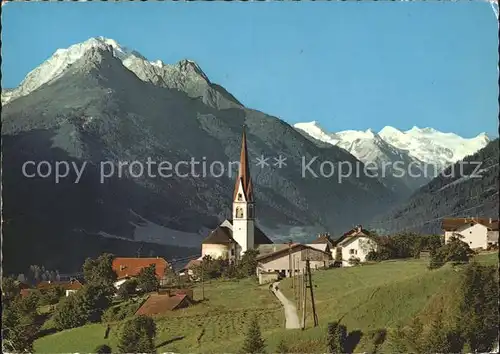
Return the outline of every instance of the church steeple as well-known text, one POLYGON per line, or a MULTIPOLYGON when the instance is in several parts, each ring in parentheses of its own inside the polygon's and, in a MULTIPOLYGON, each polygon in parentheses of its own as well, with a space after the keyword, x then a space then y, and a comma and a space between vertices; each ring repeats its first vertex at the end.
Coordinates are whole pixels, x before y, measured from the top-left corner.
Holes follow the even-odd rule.
POLYGON ((241 183, 243 190, 244 195, 247 202, 253 202, 253 188, 252 181, 250 175, 247 146, 245 126, 243 126, 242 141, 241 145, 240 158, 239 173, 235 183, 234 193, 233 200, 236 200, 240 184, 241 183))
POLYGON ((241 143, 240 160, 239 173, 235 185, 233 200, 233 238, 238 244, 238 252, 239 256, 243 255, 246 251, 255 247, 254 237, 255 221, 255 206, 252 181, 250 175, 250 165, 248 157, 247 145, 245 127, 243 127, 242 141, 241 143))

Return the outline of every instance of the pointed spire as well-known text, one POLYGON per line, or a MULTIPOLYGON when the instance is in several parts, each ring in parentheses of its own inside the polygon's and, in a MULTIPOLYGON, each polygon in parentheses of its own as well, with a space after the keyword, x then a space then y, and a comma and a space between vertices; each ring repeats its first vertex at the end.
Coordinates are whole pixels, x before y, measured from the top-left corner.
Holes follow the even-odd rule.
POLYGON ((253 201, 253 188, 250 173, 248 156, 246 136, 246 129, 244 124, 243 126, 242 141, 241 145, 240 158, 239 174, 235 184, 234 195, 234 201, 236 198, 240 181, 241 181, 245 195, 245 199, 249 202, 253 201))

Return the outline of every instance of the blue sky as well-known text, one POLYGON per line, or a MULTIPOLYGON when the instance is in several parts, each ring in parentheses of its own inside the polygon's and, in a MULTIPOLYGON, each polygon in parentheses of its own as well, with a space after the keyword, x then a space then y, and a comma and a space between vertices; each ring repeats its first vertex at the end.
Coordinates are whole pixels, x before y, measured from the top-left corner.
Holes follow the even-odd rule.
POLYGON ((498 92, 497 69, 498 55, 497 24, 491 6, 482 2, 316 2, 262 3, 194 2, 184 3, 143 2, 39 3, 10 3, 2 8, 3 36, 2 87, 16 87, 27 73, 49 57, 56 50, 98 35, 113 38, 123 45, 135 49, 151 60, 160 59, 170 64, 184 58, 195 60, 212 80, 222 85, 247 106, 279 117, 290 123, 316 120, 329 131, 372 128, 378 130, 387 125, 406 130, 414 126, 427 127, 471 137, 484 131, 492 135, 498 135, 498 92))

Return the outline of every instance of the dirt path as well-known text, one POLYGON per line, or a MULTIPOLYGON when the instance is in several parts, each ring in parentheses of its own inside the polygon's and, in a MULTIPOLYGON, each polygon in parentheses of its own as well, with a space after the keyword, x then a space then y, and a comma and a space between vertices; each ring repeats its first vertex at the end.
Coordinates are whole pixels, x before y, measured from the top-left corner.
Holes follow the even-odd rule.
POLYGON ((292 301, 288 300, 284 295, 279 288, 279 282, 275 282, 272 286, 272 290, 273 292, 282 304, 284 308, 286 323, 285 327, 288 329, 296 329, 301 328, 299 318, 297 312, 296 306, 294 305, 292 301))

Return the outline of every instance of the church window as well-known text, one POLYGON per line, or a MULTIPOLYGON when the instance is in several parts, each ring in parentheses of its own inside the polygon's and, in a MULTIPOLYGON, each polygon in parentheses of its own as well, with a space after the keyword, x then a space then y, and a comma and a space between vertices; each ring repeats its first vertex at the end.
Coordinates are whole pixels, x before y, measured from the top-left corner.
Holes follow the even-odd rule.
POLYGON ((238 198, 237 196, 238 201, 242 201, 243 199, 242 194, 240 193, 238 193, 238 198))
POLYGON ((243 218, 243 209, 241 207, 237 207, 236 210, 236 218, 243 218))

